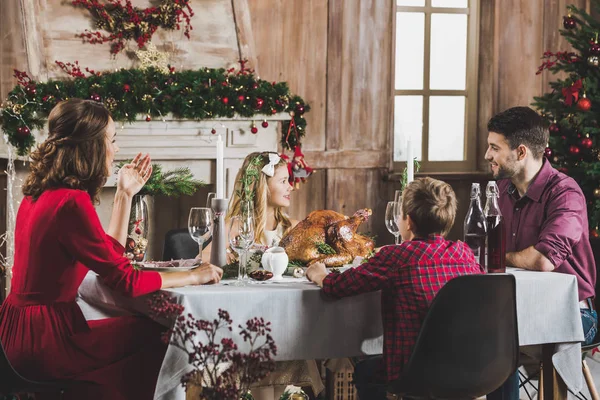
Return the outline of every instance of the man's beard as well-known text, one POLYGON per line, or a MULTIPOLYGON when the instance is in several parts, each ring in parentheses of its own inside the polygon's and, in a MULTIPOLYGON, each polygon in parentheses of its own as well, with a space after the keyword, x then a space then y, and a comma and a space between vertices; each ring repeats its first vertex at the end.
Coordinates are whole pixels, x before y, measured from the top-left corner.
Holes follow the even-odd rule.
POLYGON ((511 178, 515 175, 515 171, 514 168, 503 166, 498 165, 498 169, 496 173, 493 173, 493 177, 497 180, 511 178))

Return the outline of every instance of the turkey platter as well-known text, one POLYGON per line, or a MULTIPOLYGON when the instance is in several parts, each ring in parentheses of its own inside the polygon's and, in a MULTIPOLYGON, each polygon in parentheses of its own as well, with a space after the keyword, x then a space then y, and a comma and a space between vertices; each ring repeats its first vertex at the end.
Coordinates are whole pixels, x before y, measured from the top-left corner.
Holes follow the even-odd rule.
POLYGON ((311 212, 306 219, 300 222, 281 239, 280 246, 284 247, 291 262, 295 261, 309 266, 317 262, 322 262, 328 267, 338 267, 352 262, 356 256, 365 257, 371 255, 375 247, 374 241, 370 238, 357 233, 357 228, 368 219, 373 212, 369 209, 360 209, 351 217, 329 210, 320 210, 311 212))

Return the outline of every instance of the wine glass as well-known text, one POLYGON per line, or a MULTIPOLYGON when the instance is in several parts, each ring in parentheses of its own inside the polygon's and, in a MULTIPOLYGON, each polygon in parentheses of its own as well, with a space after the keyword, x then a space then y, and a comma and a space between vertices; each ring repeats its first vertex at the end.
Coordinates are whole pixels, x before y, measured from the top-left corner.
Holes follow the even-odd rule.
POLYGON ((238 286, 244 286, 247 276, 246 268, 248 251, 255 241, 254 218, 248 214, 235 216, 231 218, 229 230, 229 243, 234 251, 239 254, 238 286))
POLYGON ((202 262, 202 256, 203 244, 212 236, 213 218, 211 209, 202 207, 194 207, 190 209, 188 221, 188 231, 193 240, 199 244, 200 262, 202 262))
POLYGON ((216 194, 217 193, 211 192, 209 192, 207 196, 207 200, 206 205, 207 208, 212 208, 212 199, 215 198, 216 194))
POLYGON ((386 227, 391 234, 395 236, 395 245, 399 244, 399 239, 400 233, 398 225, 399 209, 399 203, 392 201, 387 203, 385 215, 385 223, 386 227))

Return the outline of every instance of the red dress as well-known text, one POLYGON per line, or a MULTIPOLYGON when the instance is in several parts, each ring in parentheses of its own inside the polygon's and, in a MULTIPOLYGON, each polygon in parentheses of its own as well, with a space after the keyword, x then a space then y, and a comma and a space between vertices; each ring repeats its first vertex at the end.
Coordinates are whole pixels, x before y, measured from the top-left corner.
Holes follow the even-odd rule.
POLYGON ((109 287, 130 296, 138 296, 158 290, 162 283, 160 275, 156 272, 135 271, 123 255, 124 249, 119 243, 104 232, 89 195, 84 191, 68 189, 57 189, 44 192, 36 202, 28 197, 24 198, 18 212, 15 231, 15 253, 11 291, 0 309, 0 340, 13 367, 24 376, 36 380, 68 379, 95 382, 101 386, 65 394, 65 398, 82 399, 152 399, 158 375, 166 347, 160 340, 161 327, 149 319, 133 316, 121 317, 87 322, 75 301, 78 288, 89 269, 95 271, 109 287))

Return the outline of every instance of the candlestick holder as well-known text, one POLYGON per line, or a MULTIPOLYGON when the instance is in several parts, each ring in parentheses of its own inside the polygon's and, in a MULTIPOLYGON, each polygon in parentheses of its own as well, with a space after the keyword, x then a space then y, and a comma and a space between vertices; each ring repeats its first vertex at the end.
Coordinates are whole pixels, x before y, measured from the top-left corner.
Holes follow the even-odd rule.
POLYGON ((214 217, 214 223, 212 241, 210 259, 210 263, 216 266, 221 267, 225 266, 227 263, 226 247, 227 249, 227 238, 225 226, 225 218, 228 207, 228 199, 212 198, 211 205, 214 217))

